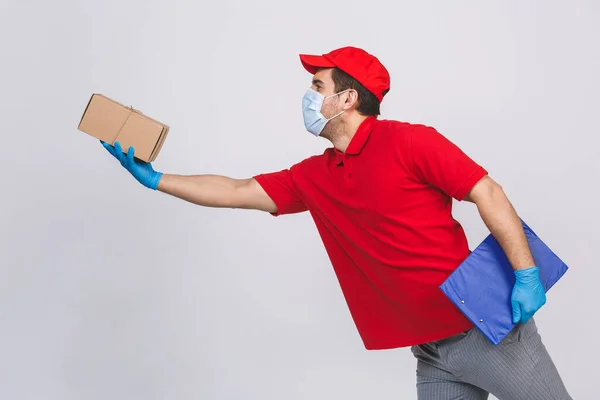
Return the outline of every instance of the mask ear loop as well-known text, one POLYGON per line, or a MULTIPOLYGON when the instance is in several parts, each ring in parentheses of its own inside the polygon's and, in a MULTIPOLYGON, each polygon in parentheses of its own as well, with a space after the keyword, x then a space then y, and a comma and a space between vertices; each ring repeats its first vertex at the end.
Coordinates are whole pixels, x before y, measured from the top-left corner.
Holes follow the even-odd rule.
POLYGON ((328 119, 325 120, 329 121, 335 118, 345 112, 347 110, 342 110, 342 111, 332 117, 328 119))
MULTIPOLYGON (((324 100, 331 97, 336 96, 345 92, 352 90, 351 88, 344 90, 340 92, 326 97, 324 100)), ((345 112, 347 110, 342 110, 342 111, 330 118, 326 119, 326 121, 329 121, 335 118, 345 112)))
POLYGON ((323 99, 325 100, 332 97, 337 96, 343 93, 354 89, 350 88, 348 89, 346 89, 342 91, 328 96, 323 99))

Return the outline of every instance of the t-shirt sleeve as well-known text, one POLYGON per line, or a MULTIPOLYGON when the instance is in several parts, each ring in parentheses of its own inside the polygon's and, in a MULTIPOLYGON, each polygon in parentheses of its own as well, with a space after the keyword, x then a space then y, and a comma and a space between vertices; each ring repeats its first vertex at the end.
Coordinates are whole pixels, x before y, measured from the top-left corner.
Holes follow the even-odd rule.
POLYGON ((257 175, 252 177, 258 182, 268 195, 275 203, 277 207, 277 212, 271 214, 275 216, 298 213, 307 211, 307 207, 299 194, 297 187, 294 182, 292 173, 289 168, 276 172, 266 173, 257 175))
POLYGON ((434 128, 422 125, 414 125, 410 133, 409 141, 411 165, 415 174, 423 183, 434 186, 455 199, 462 201, 476 183, 488 173, 485 169, 473 160, 458 147, 434 128))

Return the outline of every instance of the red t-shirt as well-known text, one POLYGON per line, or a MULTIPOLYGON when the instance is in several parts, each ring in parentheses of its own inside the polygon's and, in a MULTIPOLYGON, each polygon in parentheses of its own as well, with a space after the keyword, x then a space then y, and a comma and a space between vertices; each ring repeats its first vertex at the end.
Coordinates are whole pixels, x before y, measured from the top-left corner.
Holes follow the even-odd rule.
POLYGON ((309 211, 319 232, 360 335, 367 349, 381 349, 410 346, 436 340, 465 331, 474 325, 445 296, 438 287, 470 253, 464 230, 451 214, 453 198, 461 201, 469 191, 488 172, 432 127, 369 117, 361 125, 344 153, 330 147, 322 154, 308 158, 282 171, 258 175, 254 177, 277 205, 279 215, 309 211))

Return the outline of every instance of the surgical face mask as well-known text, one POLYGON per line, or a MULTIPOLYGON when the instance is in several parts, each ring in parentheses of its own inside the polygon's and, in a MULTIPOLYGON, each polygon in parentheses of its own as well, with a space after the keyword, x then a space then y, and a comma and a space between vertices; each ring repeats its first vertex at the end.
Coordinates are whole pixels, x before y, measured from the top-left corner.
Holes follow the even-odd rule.
POLYGON ((328 119, 322 115, 321 111, 323 103, 326 99, 336 96, 349 90, 348 89, 326 97, 309 87, 303 98, 303 118, 306 129, 315 136, 319 136, 325 126, 329 121, 342 114, 346 110, 343 110, 339 113, 328 119))

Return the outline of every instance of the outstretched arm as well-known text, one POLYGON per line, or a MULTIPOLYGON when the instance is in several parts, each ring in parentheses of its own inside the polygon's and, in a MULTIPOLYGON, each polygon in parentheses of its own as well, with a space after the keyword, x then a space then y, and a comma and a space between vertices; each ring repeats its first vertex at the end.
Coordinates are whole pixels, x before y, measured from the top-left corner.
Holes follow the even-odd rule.
POLYGON ((276 205, 254 178, 244 179, 236 179, 218 175, 197 175, 187 176, 171 174, 165 174, 155 171, 150 163, 145 163, 134 158, 134 150, 131 146, 125 154, 117 141, 114 146, 101 142, 107 151, 117 159, 126 170, 141 184, 151 189, 160 191, 201 206, 212 207, 252 209, 274 213, 278 211, 276 205))
POLYGON ((198 175, 186 176, 170 174, 163 174, 157 186, 157 190, 201 206, 252 209, 274 213, 278 212, 276 205, 254 178, 244 179, 235 179, 218 175, 198 175))

